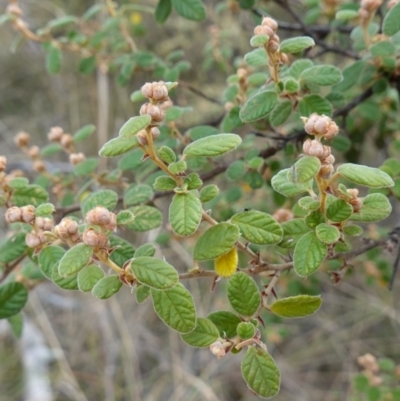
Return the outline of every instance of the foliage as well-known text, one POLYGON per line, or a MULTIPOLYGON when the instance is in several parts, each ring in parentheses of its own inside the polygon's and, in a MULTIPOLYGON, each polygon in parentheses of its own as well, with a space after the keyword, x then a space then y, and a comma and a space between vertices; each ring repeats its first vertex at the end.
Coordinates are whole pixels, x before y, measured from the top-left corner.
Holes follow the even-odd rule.
MULTIPOLYGON (((272 11, 260 1, 224 1, 214 6, 217 13, 251 13, 256 24, 253 37, 246 31, 253 49, 236 61, 215 39, 204 56, 223 69, 230 63, 235 65, 222 98, 226 109, 219 122, 200 124, 181 133, 180 126, 189 107, 176 106, 183 74, 189 67, 180 54, 172 52, 163 57, 137 45, 139 34, 132 15, 153 14, 157 23, 165 23, 172 11, 190 21, 203 21, 208 11, 202 0, 159 0, 156 7, 127 2, 97 4, 78 17, 66 15, 47 22, 42 29, 31 31, 16 0, 11 1, 0 21, 14 28, 23 39, 42 44, 48 73, 60 73, 65 51, 80 55, 79 72, 89 75, 97 71, 112 71, 119 85, 128 85, 133 74, 149 70, 156 81, 146 83, 131 95, 132 102, 141 104, 139 113, 124 123, 117 136, 102 144, 98 160, 78 151, 80 144, 97 131, 90 123, 71 135, 59 127, 51 128, 47 138, 52 143, 42 149, 30 143, 30 136, 22 131, 14 138, 21 151, 32 160, 37 175, 33 183, 16 172, 7 172, 7 158, 0 157, 1 204, 4 208, 10 235, 0 243, 0 318, 8 319, 17 334, 21 332, 21 314, 31 288, 47 279, 64 289, 91 292, 95 298, 108 299, 120 291, 134 291, 139 304, 151 298, 157 316, 170 328, 180 333, 183 342, 195 347, 207 347, 219 358, 243 349, 242 374, 250 389, 265 399, 277 395, 281 382, 280 372, 261 335, 265 317, 272 314, 286 318, 301 318, 318 312, 323 296, 294 293, 278 285, 283 272, 288 272, 291 281, 337 266, 330 274, 336 283, 343 279, 354 258, 379 246, 394 246, 397 233, 362 244, 351 238, 362 235, 362 225, 386 219, 400 195, 400 169, 397 134, 399 101, 400 5, 393 1, 382 7, 380 0, 343 5, 336 1, 307 2, 308 14, 303 22, 287 2, 277 2, 298 26, 276 21, 267 14, 272 11), (171 241, 178 237, 193 254, 193 264, 184 272, 157 254, 154 244, 135 245, 122 238, 125 231, 143 232, 162 227, 171 241), (226 296, 234 311, 211 311, 208 316, 198 316, 192 295, 182 282, 203 277, 211 278, 214 287, 226 279, 226 296), (368 139, 373 125, 376 131, 375 144, 391 155, 377 168, 360 164, 360 142, 368 139), (68 155, 71 167, 69 172, 54 172, 46 166, 46 157, 63 152, 68 155), (276 32, 285 28, 304 32, 281 41, 276 32), (121 156, 110 171, 102 169, 100 160, 121 156), (165 219, 156 200, 161 199, 168 205, 169 215, 165 219), (382 33, 378 33, 378 17, 382 16, 382 33), (343 157, 338 166, 332 151, 343 157), (292 142, 302 143, 302 151, 297 151, 292 142), (246 199, 245 190, 255 195, 250 201, 246 199), (329 21, 324 25, 314 25, 321 20, 329 21)), ((194 93, 210 100, 203 92, 190 86, 194 93)))

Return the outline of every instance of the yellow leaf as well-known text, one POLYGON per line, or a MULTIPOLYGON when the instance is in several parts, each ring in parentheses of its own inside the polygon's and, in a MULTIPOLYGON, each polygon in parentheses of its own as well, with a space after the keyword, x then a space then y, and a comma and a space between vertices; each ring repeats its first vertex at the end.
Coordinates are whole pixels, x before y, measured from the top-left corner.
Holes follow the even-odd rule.
POLYGON ((229 252, 215 259, 215 270, 217 274, 221 277, 228 277, 234 274, 236 270, 238 262, 238 256, 237 251, 234 246, 229 252))
POLYGON ((133 25, 138 25, 142 22, 143 18, 141 13, 136 12, 132 12, 130 16, 130 20, 133 25))

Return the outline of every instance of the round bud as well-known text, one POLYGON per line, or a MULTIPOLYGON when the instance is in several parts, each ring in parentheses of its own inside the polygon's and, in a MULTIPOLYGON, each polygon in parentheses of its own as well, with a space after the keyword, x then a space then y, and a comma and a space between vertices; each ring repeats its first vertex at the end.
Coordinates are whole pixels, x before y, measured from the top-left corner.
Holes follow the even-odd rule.
POLYGON ((22 148, 26 147, 29 143, 30 139, 30 135, 28 133, 24 132, 21 132, 17 134, 15 138, 15 142, 18 147, 22 148))
POLYGON ((140 144, 145 146, 146 144, 147 146, 148 142, 147 134, 146 130, 140 130, 136 135, 137 139, 140 144))
POLYGON ((93 225, 106 225, 110 223, 110 214, 111 214, 109 210, 101 206, 97 206, 86 214, 86 220, 88 224, 93 225))
POLYGON ((6 169, 7 161, 6 157, 2 156, 0 156, 0 172, 2 172, 6 169))
POLYGON ((332 154, 330 155, 324 159, 322 161, 323 164, 329 164, 333 165, 335 162, 335 158, 332 154))
POLYGON ((305 129, 308 134, 313 135, 314 135, 314 125, 315 123, 318 119, 318 114, 314 113, 308 118, 304 118, 303 120, 305 121, 305 129))
POLYGON ((359 194, 359 190, 355 188, 350 188, 352 189, 347 189, 347 193, 354 199, 356 199, 357 198, 359 194))
POLYGON ((152 127, 150 131, 151 135, 152 135, 153 139, 157 139, 160 135, 160 131, 158 127, 152 127))
POLYGON ((210 345, 210 351, 219 358, 223 357, 226 353, 225 348, 221 341, 217 340, 219 341, 216 341, 210 345))
POLYGON ((307 139, 304 143, 303 146, 303 153, 309 156, 314 156, 319 158, 323 156, 324 154, 324 145, 323 145, 319 142, 320 141, 307 139))
POLYGON ((277 222, 282 223, 293 219, 294 216, 291 210, 280 208, 280 209, 276 210, 274 214, 273 215, 274 218, 277 222))
POLYGON ((33 164, 33 168, 36 172, 41 173, 45 172, 47 170, 44 162, 40 160, 36 160, 33 164))
POLYGON ((147 83, 143 85, 141 89, 141 92, 144 97, 149 98, 149 99, 153 97, 153 84, 149 83, 147 83))
POLYGON ((272 53, 274 53, 278 51, 279 49, 279 42, 273 41, 274 40, 270 40, 267 45, 268 50, 272 53))
POLYGON ((32 158, 36 158, 40 153, 40 148, 37 146, 35 145, 31 147, 28 150, 28 155, 32 158))
POLYGON ((278 25, 277 21, 269 17, 265 17, 264 19, 263 17, 262 24, 263 26, 267 26, 268 27, 274 31, 276 31, 278 29, 278 25))
POLYGON ((235 107, 234 103, 232 102, 226 102, 224 106, 225 111, 229 112, 233 107, 235 107))
POLYGON ((85 244, 92 247, 99 248, 104 248, 108 247, 109 243, 108 237, 103 233, 101 232, 97 232, 92 228, 88 228, 90 229, 85 230, 82 236, 82 239, 85 244))
POLYGON ((38 229, 45 231, 51 231, 53 228, 53 220, 49 218, 41 217, 37 217, 35 220, 35 224, 38 229))
POLYGON ((35 207, 32 205, 28 205, 20 208, 21 209, 22 217, 22 221, 29 224, 30 223, 35 219, 35 207))
POLYGON ((48 132, 48 137, 49 141, 55 142, 59 142, 64 133, 62 128, 60 127, 52 127, 50 130, 49 134, 48 132))
POLYGON ((322 156, 321 159, 322 160, 324 160, 328 158, 331 154, 331 147, 327 146, 324 145, 323 147, 324 151, 322 156))
POLYGON ((322 115, 316 120, 314 126, 314 130, 317 134, 322 135, 325 133, 328 127, 331 120, 330 119, 330 118, 324 115, 322 115))
POLYGON ((117 225, 117 217, 115 213, 110 212, 110 222, 105 226, 106 230, 114 231, 116 229, 117 225))
POLYGON ((351 206, 352 204, 353 210, 354 212, 358 212, 361 208, 363 204, 362 200, 359 198, 357 198, 350 201, 351 206))
POLYGON ((31 248, 36 248, 46 243, 47 241, 47 239, 45 235, 41 232, 37 233, 33 232, 31 232, 26 235, 26 245, 31 248))
POLYGON ((73 153, 69 155, 69 160, 72 165, 77 165, 81 163, 85 160, 85 155, 81 152, 79 153, 73 153))
POLYGON ((333 121, 331 121, 324 135, 324 138, 327 140, 331 139, 336 136, 339 132, 339 128, 335 122, 333 121))
POLYGON ((238 68, 237 72, 236 73, 240 79, 242 79, 246 78, 247 74, 247 70, 243 68, 238 68))
POLYGON ((319 172, 319 176, 326 179, 330 177, 334 171, 334 168, 332 164, 321 165, 319 172))
POLYGON ((8 223, 22 222, 22 212, 20 208, 15 206, 13 206, 6 211, 5 218, 8 223))
POLYGON ((169 109, 168 108, 173 106, 173 102, 168 98, 167 100, 159 104, 159 107, 163 110, 169 109))
POLYGON ((61 145, 65 148, 69 148, 73 142, 73 138, 72 135, 68 134, 63 134, 61 137, 60 141, 61 145))
POLYGON ((65 240, 77 235, 79 239, 79 231, 78 233, 79 228, 78 223, 70 218, 65 218, 61 220, 61 221, 58 225, 54 227, 54 233, 61 239, 65 240))
POLYGON ((288 55, 285 53, 281 53, 280 56, 280 60, 281 64, 288 64, 290 60, 288 55))
POLYGON ((151 116, 153 122, 161 122, 165 117, 165 111, 160 108, 159 106, 148 103, 142 105, 140 111, 140 115, 142 115, 147 114, 151 116))
POLYGON ((267 26, 263 26, 259 25, 254 30, 254 34, 257 35, 266 35, 270 38, 274 36, 274 32, 271 28, 267 26))
POLYGON ((152 98, 155 100, 160 101, 167 100, 168 98, 168 89, 165 83, 161 82, 156 82, 152 84, 153 86, 152 88, 153 94, 152 98))

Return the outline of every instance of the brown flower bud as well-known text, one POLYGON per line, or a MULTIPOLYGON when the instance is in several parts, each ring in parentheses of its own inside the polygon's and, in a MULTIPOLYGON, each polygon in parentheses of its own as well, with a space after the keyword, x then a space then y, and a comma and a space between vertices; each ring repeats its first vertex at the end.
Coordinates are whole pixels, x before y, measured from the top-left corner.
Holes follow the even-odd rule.
POLYGON ((229 112, 234 106, 235 106, 233 102, 226 102, 224 106, 225 111, 229 112))
POLYGON ((13 206, 6 211, 5 217, 7 222, 9 223, 22 222, 22 212, 20 208, 15 206, 13 206))
POLYGON ((60 141, 61 145, 65 148, 69 148, 73 142, 73 138, 71 134, 63 134, 61 137, 60 141))
POLYGON ((110 217, 111 214, 109 210, 101 206, 97 206, 86 214, 86 220, 88 224, 93 225, 106 225, 110 223, 111 215, 110 217))
POLYGON ((2 156, 0 156, 0 172, 1 172, 5 171, 7 163, 7 161, 6 157, 2 156))
POLYGON ((105 224, 105 229, 110 231, 114 231, 116 229, 117 225, 117 217, 115 213, 110 212, 110 221, 106 226, 105 224))
POLYGON ((260 26, 256 26, 256 27, 254 30, 254 34, 257 35, 267 35, 270 39, 274 34, 274 32, 270 27, 266 26, 258 25, 260 26))
POLYGON ((16 145, 20 148, 23 148, 27 146, 28 145, 30 140, 30 136, 28 133, 24 132, 20 132, 16 135, 15 140, 16 145))
POLYGON ((331 154, 331 147, 325 145, 323 146, 324 152, 321 158, 323 160, 328 158, 331 154))
POLYGON ((226 353, 225 347, 222 343, 222 342, 218 340, 216 341, 210 345, 210 351, 219 358, 222 358, 226 353))
POLYGON ((330 177, 334 171, 334 168, 332 164, 321 165, 319 172, 319 176, 326 179, 330 177))
POLYGON ((159 104, 159 107, 163 110, 165 110, 173 106, 173 103, 171 99, 169 99, 159 104))
POLYGON ((326 159, 321 160, 322 164, 332 164, 332 166, 335 162, 335 157, 332 155, 330 155, 325 158, 326 159))
POLYGON ((274 41, 269 41, 267 45, 268 50, 272 53, 274 53, 278 51, 279 47, 279 43, 274 41))
POLYGON ((319 142, 320 141, 307 139, 304 143, 303 146, 303 153, 309 156, 314 156, 320 158, 324 155, 324 145, 323 145, 319 142))
POLYGON ((26 235, 26 239, 25 241, 27 246, 31 248, 36 248, 46 243, 47 241, 47 239, 45 235, 41 232, 39 233, 31 232, 26 235))
POLYGON ((293 219, 294 216, 293 215, 292 211, 291 211, 287 209, 279 208, 281 209, 277 209, 273 215, 274 219, 280 223, 282 223, 293 219))
POLYGON ((322 115, 316 120, 314 126, 314 130, 317 134, 322 135, 325 133, 328 127, 331 120, 330 119, 330 118, 324 115, 322 115))
POLYGON ((77 165, 81 163, 85 160, 85 156, 84 154, 80 152, 81 153, 73 153, 69 155, 69 160, 72 165, 77 165))
POLYGON ((140 130, 136 135, 138 142, 142 145, 147 145, 148 143, 147 133, 146 130, 140 130))
POLYGON ((323 115, 319 115, 314 113, 308 118, 303 119, 305 122, 305 129, 308 134, 318 136, 322 136, 327 140, 332 138, 338 134, 339 129, 335 122, 331 120, 328 116, 323 115))
POLYGON ((368 20, 368 19, 370 15, 369 11, 363 8, 360 8, 358 11, 358 13, 359 17, 363 20, 368 20))
POLYGON ((61 220, 61 221, 54 229, 55 234, 61 239, 65 240, 70 238, 71 237, 78 235, 78 239, 79 237, 79 231, 78 233, 79 228, 78 223, 70 218, 65 218, 61 220))
POLYGON ((147 114, 151 116, 153 122, 161 122, 165 117, 165 111, 160 108, 159 106, 148 103, 141 105, 140 111, 140 115, 142 115, 147 114))
POLYGON ((238 68, 236 73, 239 78, 241 79, 245 79, 247 75, 247 70, 244 68, 238 68))
POLYGON ((288 55, 285 53, 281 53, 280 56, 280 63, 283 64, 288 64, 290 60, 288 55))
POLYGON ((331 121, 324 135, 324 138, 327 140, 331 139, 337 135, 339 131, 339 127, 337 125, 334 121, 331 121))
POLYGON ((33 168, 36 172, 41 173, 45 172, 47 170, 44 162, 40 160, 36 160, 33 164, 33 168))
POLYGON ((38 229, 45 231, 51 231, 53 228, 53 220, 49 218, 41 217, 37 217, 35 220, 35 224, 38 229))
POLYGON ((141 89, 141 92, 144 97, 151 99, 153 96, 153 84, 151 83, 147 83, 143 85, 141 89))
POLYGON ((264 17, 262 21, 262 26, 266 26, 273 30, 274 32, 278 29, 278 25, 277 21, 269 17, 264 17))
POLYGON ((156 82, 152 84, 153 86, 152 91, 153 89, 153 94, 152 98, 155 100, 160 101, 167 100, 168 98, 168 89, 165 83, 161 82, 156 82))
POLYGON ((357 360, 360 366, 364 367, 366 369, 371 371, 375 373, 379 371, 379 367, 376 358, 372 355, 368 353, 364 355, 359 357, 357 360))
POLYGON ((16 4, 9 4, 6 9, 6 13, 16 15, 14 16, 20 17, 23 13, 22 9, 16 4))
POLYGON ((35 219, 35 207, 32 205, 28 205, 20 208, 21 209, 22 217, 22 221, 29 224, 30 223, 35 219))
POLYGON ((31 147, 28 150, 28 155, 32 158, 34 159, 35 158, 40 154, 40 148, 37 146, 35 145, 31 147))
POLYGON ((363 204, 362 199, 359 198, 355 198, 350 201, 351 206, 352 204, 353 210, 354 212, 358 212, 361 208, 363 204))
POLYGON ((92 247, 100 248, 104 248, 108 247, 109 243, 108 237, 103 233, 102 232, 98 232, 92 228, 88 228, 90 229, 85 230, 82 236, 82 239, 85 244, 92 247))
POLYGON ((159 131, 158 127, 152 127, 150 131, 151 135, 152 135, 153 139, 157 139, 160 135, 160 129, 159 131))
POLYGON ((48 132, 48 137, 49 141, 55 142, 59 142, 64 133, 63 129, 60 127, 56 126, 51 128, 49 134, 48 132))

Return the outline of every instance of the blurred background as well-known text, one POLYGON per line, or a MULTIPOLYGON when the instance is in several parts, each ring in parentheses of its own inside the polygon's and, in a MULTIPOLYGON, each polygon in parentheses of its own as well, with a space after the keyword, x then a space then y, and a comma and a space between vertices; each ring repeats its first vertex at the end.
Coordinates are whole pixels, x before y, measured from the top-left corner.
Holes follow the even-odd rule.
MULTIPOLYGON (((241 355, 229 355, 219 360, 206 349, 194 349, 184 344, 177 333, 167 329, 154 312, 150 300, 139 306, 127 288, 111 299, 102 301, 76 291, 63 291, 50 282, 43 282, 34 290, 24 311, 25 322, 21 340, 15 339, 6 321, 0 321, 0 401, 91 401, 95 400, 174 401, 249 401, 258 399, 247 388, 240 371, 241 355)), ((372 251, 356 260, 353 271, 338 286, 332 283, 327 273, 330 265, 307 281, 294 278, 292 273, 282 280, 282 294, 299 291, 322 294, 323 305, 316 315, 303 319, 283 320, 265 315, 266 328, 261 330, 269 349, 281 370, 282 386, 276 401, 316 401, 363 400, 356 395, 355 378, 360 370, 357 358, 366 353, 391 359, 400 365, 400 277, 391 293, 385 285, 391 270, 392 255, 381 256, 372 251)), ((52 126, 62 126, 66 132, 74 132, 85 124, 96 124, 101 132, 84 144, 86 155, 93 156, 106 139, 115 136, 123 123, 138 112, 138 106, 130 101, 130 94, 151 78, 151 73, 137 73, 122 87, 115 72, 84 75, 78 73, 79 57, 65 52, 61 74, 49 75, 45 69, 44 53, 40 44, 19 40, 9 25, 5 23, 0 30, 0 152, 10 160, 11 167, 30 171, 30 164, 14 145, 13 138, 21 130, 29 132, 38 146, 47 144, 47 133, 52 126)), ((219 1, 208 1, 208 19, 201 23, 190 22, 174 15, 162 26, 156 24, 151 15, 136 12, 136 40, 139 45, 164 57, 173 50, 183 50, 185 59, 194 66, 182 75, 182 83, 174 103, 183 106, 193 106, 195 112, 187 113, 180 123, 182 132, 192 126, 217 120, 224 112, 223 106, 195 94, 189 87, 199 88, 212 99, 221 99, 227 76, 235 70, 230 60, 249 51, 248 42, 255 22, 249 12, 216 14, 212 6, 219 1), (226 48, 226 62, 214 63, 209 58, 210 43, 215 39, 216 25, 222 48, 226 48)), ((96 2, 87 0, 24 0, 20 3, 33 31, 40 28, 50 19, 64 15, 79 15, 96 2)), ((209 278, 185 282, 195 298, 199 317, 219 309, 230 310, 222 282, 211 292, 209 278)), ((165 243, 159 242, 157 251, 182 272, 192 266, 190 252, 176 239, 165 243)), ((136 246, 156 240, 161 230, 154 230, 143 234, 127 237, 136 246)), ((399 218, 396 212, 391 222, 386 223, 388 231, 399 218)), ((383 228, 373 227, 369 230, 372 237, 383 228)), ((166 211, 167 207, 159 199, 157 206, 166 211)), ((283 21, 287 17, 277 10, 277 17, 283 21)), ((0 9, 7 7, 6 0, 0 0, 0 9)), ((141 3, 152 6, 158 2, 149 0, 141 3)), ((248 197, 259 196, 249 192, 248 197)))

